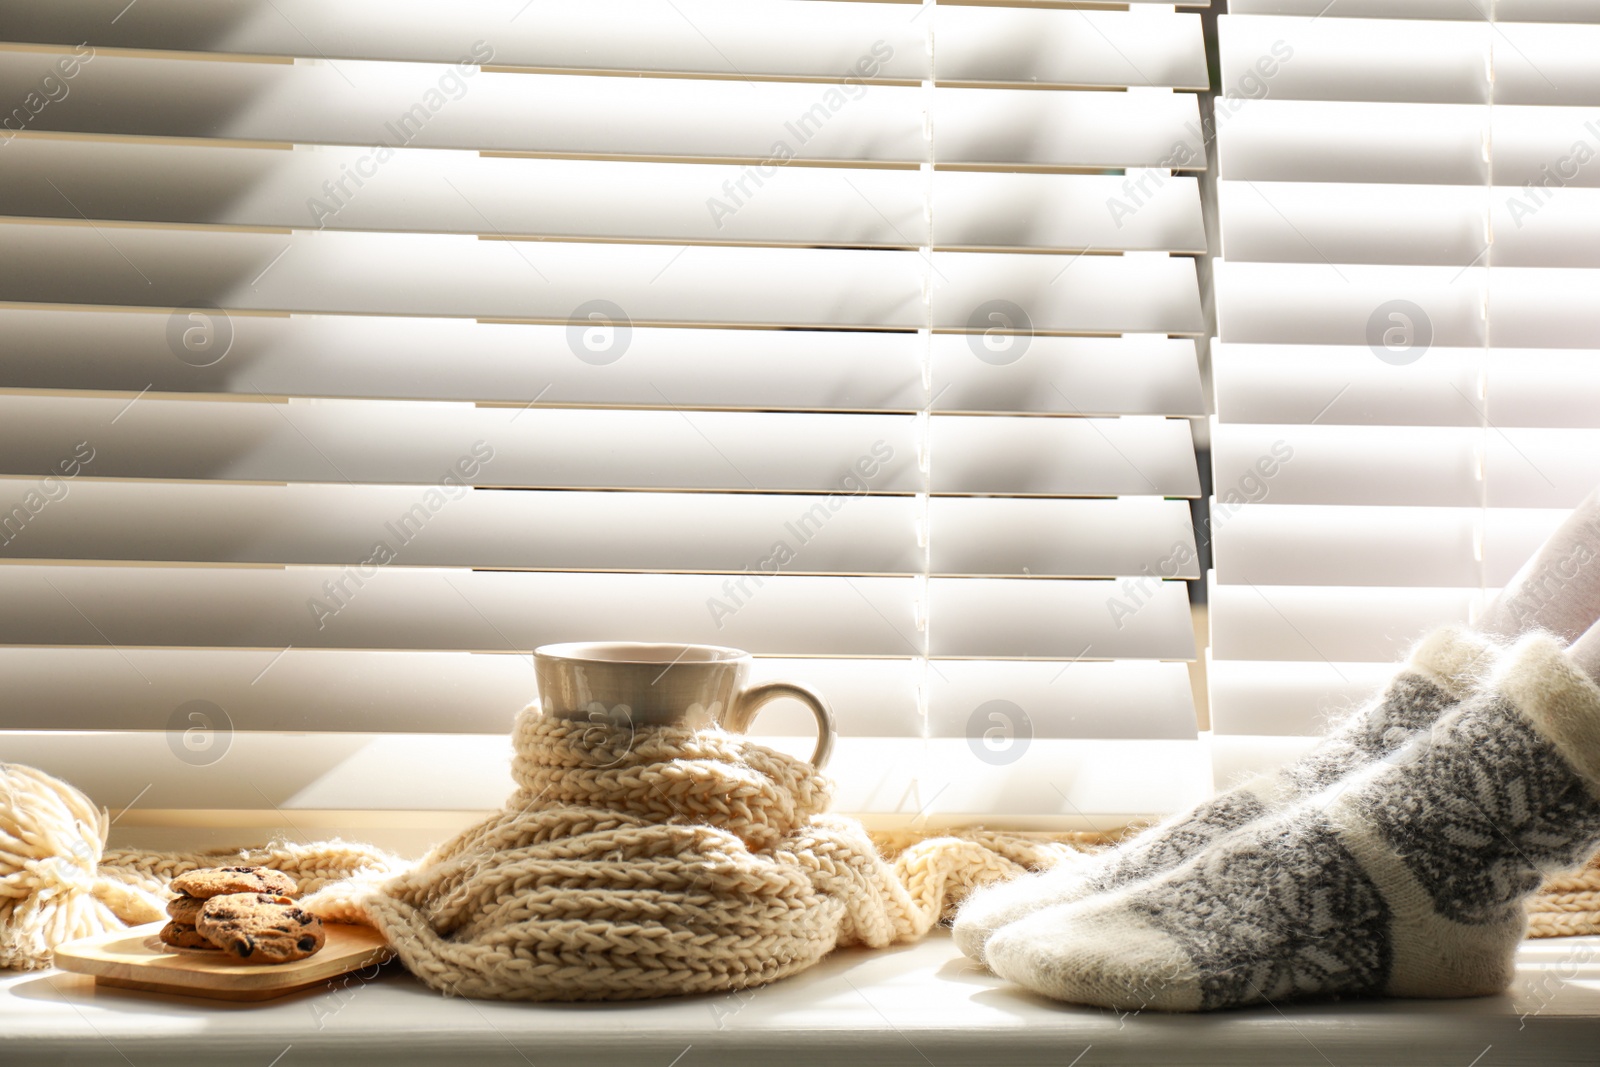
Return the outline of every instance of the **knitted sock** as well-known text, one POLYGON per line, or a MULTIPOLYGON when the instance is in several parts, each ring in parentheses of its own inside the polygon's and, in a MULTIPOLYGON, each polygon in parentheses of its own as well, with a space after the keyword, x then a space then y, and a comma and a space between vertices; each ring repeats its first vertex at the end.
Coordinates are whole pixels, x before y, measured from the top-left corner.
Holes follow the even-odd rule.
POLYGON ((956 943, 969 958, 984 963, 986 942, 1002 927, 1036 911, 1137 882, 1178 866, 1212 841, 1302 797, 1313 794, 1362 765, 1389 754, 1467 695, 1494 659, 1497 646, 1481 635, 1453 627, 1436 631, 1417 646, 1402 669, 1379 697, 1355 712, 1302 759, 1280 771, 1255 778, 1157 826, 1115 849, 1074 857, 1044 871, 980 889, 961 906, 952 929, 956 943))
POLYGON ((1600 688, 1572 664, 1552 637, 1533 634, 1506 655, 1493 683, 1388 760, 1371 765, 1318 796, 1229 836, 1181 867, 1140 885, 1036 913, 1002 930, 988 945, 989 964, 1003 977, 1061 1000, 1123 1009, 1208 1010, 1305 996, 1360 995, 1447 997, 1501 992, 1512 978, 1514 952, 1526 929, 1525 901, 1548 875, 1580 865, 1600 843, 1600 688))

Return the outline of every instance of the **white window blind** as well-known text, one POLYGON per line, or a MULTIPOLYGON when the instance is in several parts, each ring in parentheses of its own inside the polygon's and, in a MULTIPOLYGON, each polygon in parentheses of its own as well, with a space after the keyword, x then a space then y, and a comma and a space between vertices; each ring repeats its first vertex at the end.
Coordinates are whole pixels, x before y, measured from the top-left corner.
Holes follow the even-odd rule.
MULTIPOLYGON (((46 767, 147 824, 201 808, 212 821, 279 816, 307 826, 493 807, 504 797, 510 718, 532 695, 528 649, 563 639, 701 640, 755 651, 760 676, 794 676, 826 692, 839 715, 838 806, 880 822, 1102 825, 1182 806, 1208 786, 1185 665, 1194 655, 1185 582, 1199 578, 1187 503, 1199 490, 1190 420, 1203 416, 1195 343, 1205 332, 1194 257, 1206 248, 1195 171, 1206 166, 1196 93, 1208 84, 1199 17, 1148 3, 1113 9, 773 0, 607 0, 582 4, 347 0, 48 2, 0 2, 0 101, 13 108, 0 137, 0 559, 0 677, 6 681, 5 758, 46 767)), ((807 717, 764 714, 760 732, 804 753, 807 717)))
POLYGON ((1217 104, 1222 252, 1216 278, 1220 344, 1215 347, 1213 648, 1210 678, 1219 777, 1275 762, 1302 748, 1332 708, 1359 698, 1381 680, 1406 643, 1443 621, 1469 619, 1600 479, 1600 317, 1593 295, 1600 280, 1600 65, 1600 4, 1551 0, 1387 0, 1383 3, 1236 0, 1220 21, 1222 98, 1217 104))

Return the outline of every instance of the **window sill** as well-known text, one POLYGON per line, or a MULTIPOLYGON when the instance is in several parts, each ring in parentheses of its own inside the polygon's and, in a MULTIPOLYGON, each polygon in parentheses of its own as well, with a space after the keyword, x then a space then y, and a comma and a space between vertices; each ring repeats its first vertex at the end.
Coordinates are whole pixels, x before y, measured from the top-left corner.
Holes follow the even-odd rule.
POLYGON ((1521 951, 1517 982, 1506 996, 1461 1001, 1402 1001, 1296 1006, 1199 1016, 1134 1015, 1066 1007, 1016 991, 965 961, 946 935, 937 933, 918 945, 880 952, 842 951, 801 977, 739 994, 617 1005, 522 1005, 447 999, 430 992, 392 963, 376 977, 249 1006, 98 988, 84 977, 52 970, 0 978, 0 1043, 9 1062, 136 1065, 235 1062, 261 1065, 453 1063, 492 1065, 629 1064, 692 1067, 716 1063, 879 1065, 1044 1064, 1064 1067, 1092 1046, 1083 1063, 1403 1065, 1412 1067, 1542 1063, 1593 1065, 1600 1047, 1600 937, 1529 942, 1521 951))

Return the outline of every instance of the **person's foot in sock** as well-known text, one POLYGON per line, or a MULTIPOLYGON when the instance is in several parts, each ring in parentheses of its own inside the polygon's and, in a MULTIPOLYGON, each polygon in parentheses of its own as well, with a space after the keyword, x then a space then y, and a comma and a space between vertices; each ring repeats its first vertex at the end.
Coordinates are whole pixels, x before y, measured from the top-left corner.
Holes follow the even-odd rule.
POLYGON ((1600 490, 1596 490, 1580 504, 1487 608, 1475 626, 1481 632, 1507 640, 1535 630, 1546 630, 1568 645, 1587 632, 1600 616, 1600 490))
MULTIPOLYGON (((1366 762, 1383 757, 1401 744, 1409 731, 1424 728, 1471 690, 1473 673, 1488 661, 1490 646, 1483 638, 1460 632, 1459 640, 1483 647, 1481 656, 1462 650, 1430 649, 1426 642, 1383 694, 1351 715, 1329 739, 1285 772, 1261 777, 1164 822, 1115 849, 1069 858, 1053 868, 978 890, 961 907, 952 930, 958 946, 970 958, 984 963, 984 946, 997 930, 1029 913, 1152 876, 1176 866, 1219 837, 1288 802, 1319 789, 1366 762), (1433 683, 1418 688, 1412 674, 1433 683)), ((1539 628, 1568 643, 1583 633, 1600 617, 1600 490, 1576 508, 1484 612, 1475 629, 1495 640, 1511 639, 1539 628)))
POLYGON ((1207 1010, 1309 996, 1352 995, 1447 997, 1500 993, 1512 978, 1514 953, 1526 930, 1525 901, 1549 875, 1578 866, 1600 846, 1600 689, 1550 635, 1524 637, 1503 659, 1487 687, 1389 759, 1372 764, 1316 797, 1236 832, 1172 871, 1137 885, 1033 913, 1005 928, 988 943, 987 960, 997 974, 1037 992, 1071 1002, 1122 1009, 1207 1010))
POLYGON ((1259 776, 1145 832, 1118 848, 1071 857, 1054 867, 977 890, 959 908, 951 933, 966 956, 985 963, 985 946, 998 930, 1030 913, 1142 880, 1177 866, 1215 840, 1303 796, 1313 794, 1362 765, 1388 755, 1470 693, 1493 660, 1496 644, 1465 629, 1446 628, 1423 640, 1380 697, 1357 712, 1299 761, 1276 773, 1259 776))

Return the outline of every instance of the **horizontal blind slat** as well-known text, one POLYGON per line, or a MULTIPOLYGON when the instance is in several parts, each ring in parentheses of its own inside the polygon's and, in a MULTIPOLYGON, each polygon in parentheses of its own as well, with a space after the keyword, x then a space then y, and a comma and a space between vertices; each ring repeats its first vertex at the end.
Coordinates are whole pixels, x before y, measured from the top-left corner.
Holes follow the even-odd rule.
POLYGON ((1600 270, 1588 267, 1496 267, 1487 277, 1487 292, 1493 311, 1494 337, 1496 346, 1540 348, 1575 348, 1592 346, 1596 337, 1600 337, 1600 303, 1592 298, 1600 281, 1600 270))
POLYGON ((1496 589, 1424 587, 1318 587, 1226 585, 1212 582, 1208 597, 1212 627, 1212 660, 1261 660, 1338 664, 1346 661, 1397 664, 1412 644, 1444 622, 1468 623, 1473 605, 1495 594, 1496 589))
MULTIPOLYGON (((98 477, 285 482, 401 483, 440 487, 454 497, 462 487, 692 489, 843 493, 859 482, 875 492, 917 492, 922 484, 916 470, 915 415, 857 414, 522 409, 352 401, 217 404, 193 400, 0 396, 0 473, 36 477, 65 472, 67 462, 98 477)), ((1155 417, 1042 419, 939 415, 929 423, 930 448, 945 458, 933 484, 934 492, 1085 496, 1118 495, 1196 496, 1199 488, 1188 421, 1155 417)))
MULTIPOLYGON (((15 138, 0 155, 0 215, 75 221, 79 219, 249 227, 426 232, 640 241, 914 247, 925 241, 924 179, 916 171, 493 157, 461 152, 401 148, 379 167, 369 149, 310 146, 287 152, 259 148, 122 141, 15 138)), ((1204 251, 1198 184, 1194 178, 1151 177, 1135 211, 1121 176, 937 171, 932 185, 934 247, 1204 251)))
MULTIPOLYGON (((210 717, 219 740, 238 732, 505 734, 516 712, 535 697, 533 672, 527 655, 327 650, 118 649, 102 648, 0 649, 0 668, 9 682, 8 731, 163 731, 190 728, 189 710, 210 717)), ((933 736, 963 738, 974 719, 989 729, 988 711, 1017 714, 994 701, 1011 703, 1027 717, 1012 723, 1027 737, 1063 739, 1192 739, 1196 736, 1186 667, 1181 663, 965 661, 939 660, 928 676, 933 736)), ((752 662, 751 682, 801 677, 828 697, 842 737, 922 737, 923 723, 916 701, 923 669, 911 658, 830 660, 758 657, 752 662)), ((808 708, 788 701, 773 703, 752 724, 753 737, 797 737, 815 730, 808 708)))
POLYGON ((1492 97, 1496 105, 1593 105, 1600 102, 1600 75, 1591 59, 1600 41, 1600 26, 1523 24, 1498 12, 1492 26, 1480 10, 1455 21, 1384 18, 1313 17, 1223 16, 1219 68, 1224 90, 1235 96, 1259 96, 1266 92, 1279 99, 1304 99, 1484 103, 1492 97))
MULTIPOLYGON (((922 405, 919 338, 911 332, 863 331, 848 332, 630 327, 618 358, 569 325, 483 322, 465 319, 308 315, 270 316, 135 310, 65 310, 0 307, 0 329, 6 337, 6 359, 0 362, 0 385, 4 388, 352 398, 432 400, 590 406, 915 411, 922 405)), ((957 385, 986 369, 968 353, 967 361, 953 361, 943 381, 957 385)))
POLYGON ((1192 740, 1060 740, 1035 737, 1010 764, 975 758, 970 740, 936 739, 926 741, 915 767, 914 789, 907 788, 909 775, 892 764, 862 771, 857 781, 873 781, 875 796, 896 798, 895 810, 958 828, 1032 815, 1027 827, 1039 830, 1090 829, 1129 824, 1131 812, 1183 810, 1203 800, 1210 793, 1209 764, 1204 747, 1192 740), (1128 767, 1140 767, 1140 774, 1127 774, 1128 767))
POLYGON ((389 60, 454 64, 465 57, 507 66, 608 71, 698 72, 731 76, 844 77, 865 56, 878 76, 918 80, 926 72, 925 23, 913 7, 877 3, 819 3, 799 5, 782 0, 592 0, 580 6, 529 4, 524 0, 482 0, 466 5, 441 5, 423 0, 343 0, 334 4, 305 0, 272 0, 271 5, 221 4, 199 0, 145 0, 125 12, 106 2, 45 5, 9 0, 0 6, 13 40, 71 46, 85 40, 94 47, 351 60, 389 60))
MULTIPOLYGON (((384 147, 448 148, 558 155, 707 159, 837 161, 916 164, 924 159, 922 88, 887 84, 826 84, 511 73, 443 68, 436 65, 347 61, 331 64, 247 63, 102 54, 76 61, 68 95, 28 118, 28 131, 300 144, 373 145, 375 168, 384 147)), ((1196 96, 1159 90, 1127 92, 944 88, 933 90, 942 164, 1009 164, 1052 167, 1168 166, 1181 155, 1183 167, 1203 167, 1205 152, 1196 96)), ((56 78, 58 55, 0 51, 0 96, 21 100, 45 77, 56 78)))
POLYGON ((526 0, 506 0, 445 9, 427 0, 344 0, 336 5, 307 0, 274 0, 269 10, 250 12, 201 0, 143 0, 137 10, 118 11, 114 1, 44 6, 11 0, 0 4, 11 40, 47 44, 316 58, 452 63, 475 55, 500 66, 628 72, 675 72, 741 77, 877 78, 920 81, 929 71, 925 37, 932 28, 941 42, 934 69, 939 80, 1077 85, 1169 85, 1203 89, 1208 84, 1198 18, 1159 11, 1029 10, 1012 7, 938 8, 929 15, 908 4, 796 2, 785 0, 591 0, 580 7, 526 4, 526 0))
MULTIPOLYGON (((314 484, 246 485, 0 478, 0 553, 13 560, 134 561, 221 564, 357 565, 371 558, 378 543, 393 551, 391 566, 593 571, 704 572, 780 571, 786 574, 917 574, 925 564, 914 535, 924 511, 911 496, 882 496, 844 489, 832 496, 763 494, 475 491, 448 495, 428 487, 314 484)), ((929 502, 933 574, 1083 577, 1137 576, 1164 564, 1167 577, 1199 578, 1187 504, 1157 499, 1077 500, 942 496, 929 502)))
POLYGON ((1231 261, 1370 263, 1465 266, 1483 257, 1492 233, 1494 267, 1600 267, 1600 188, 1566 187, 1531 192, 1513 187, 1297 183, 1223 181, 1218 188, 1220 222, 1227 235, 1225 251, 1231 261))
POLYGON ((1364 427, 1354 435, 1346 427, 1315 425, 1247 425, 1214 423, 1212 429, 1214 478, 1219 499, 1226 489, 1245 499, 1264 491, 1275 503, 1455 507, 1485 506, 1485 482, 1488 507, 1575 508, 1600 480, 1600 433, 1590 430, 1499 427, 1486 434, 1481 427, 1364 427), (1261 467, 1264 457, 1272 460, 1270 476, 1261 467), (1374 469, 1385 472, 1382 480, 1371 477, 1374 469))
MULTIPOLYGON (((1490 176, 1481 148, 1488 133, 1489 116, 1484 105, 1282 100, 1270 97, 1219 100, 1220 178, 1257 181, 1406 182, 1484 186, 1490 176)), ((1496 138, 1496 174, 1502 182, 1501 142, 1496 138)))
POLYGON ((1003 292, 1011 306, 1019 309, 1033 329, 1094 333, 1158 333, 1197 336, 1206 331, 1206 321, 1200 298, 1194 258, 1156 254, 1104 255, 1013 255, 973 252, 937 252, 933 254, 933 321, 936 328, 971 329, 983 326, 982 312, 1003 292))
POLYGON ((0 396, 0 459, 12 474, 44 476, 75 455, 93 476, 174 479, 400 483, 440 486, 459 496, 458 483, 509 487, 664 488, 838 492, 859 461, 872 468, 871 488, 878 491, 916 491, 913 416, 562 409, 524 409, 343 401, 282 404, 0 396))
MULTIPOLYGON (((1271 14, 1363 18, 1485 20, 1490 14, 1480 0, 1342 0, 1330 6, 1323 0, 1232 0, 1228 8, 1234 14, 1271 14)), ((1495 21, 1501 25, 1521 22, 1600 23, 1600 9, 1590 0, 1496 0, 1493 9, 1495 21)))
POLYGON ((920 258, 915 252, 631 245, 486 240, 450 235, 308 232, 278 234, 105 228, 0 223, 0 293, 13 302, 56 302, 153 307, 192 307, 197 301, 230 309, 524 318, 567 322, 597 299, 610 300, 631 321, 913 328, 924 322, 920 258))
MULTIPOLYGON (((535 675, 527 654, 327 650, 123 649, 81 647, 0 649, 0 665, 13 698, 8 708, 7 729, 63 731, 188 729, 188 710, 211 717, 217 732, 506 734, 517 711, 536 698, 535 675)), ((759 657, 751 665, 752 682, 800 677, 827 695, 842 736, 919 737, 922 723, 915 701, 920 670, 911 659, 805 660, 759 657)), ((753 728, 759 736, 800 735, 814 728, 808 709, 785 702, 764 710, 753 728)), ((1170 695, 1148 681, 1140 683, 1139 713, 1155 718, 1170 714, 1170 695)), ((1095 670, 1062 677, 1061 693, 1095 692, 1106 683, 1095 670)))
MULTIPOLYGON (((613 362, 598 362, 567 326, 371 316, 218 316, 214 313, 0 307, 0 330, 6 338, 6 359, 0 362, 0 388, 347 398, 442 400, 588 406, 886 411, 918 411, 924 400, 920 368, 923 340, 911 332, 846 332, 630 327, 622 354, 613 362), (190 328, 224 345, 222 357, 184 347, 190 328)), ((1104 415, 1132 414, 1200 416, 1204 412, 1194 342, 1157 336, 1091 337, 1034 336, 1013 348, 1009 340, 964 333, 935 335, 931 340, 933 410, 1104 415)))
POLYGON ((969 492, 1041 495, 1116 495, 1197 496, 1199 489, 1192 434, 1188 420, 1147 417, 1131 417, 1108 420, 1082 418, 1054 419, 953 416, 933 418, 928 429, 933 491, 949 493, 969 492))
POLYGON ((1493 421, 1496 426, 1600 429, 1600 352, 1592 349, 1466 348, 1431 346, 1423 358, 1402 368, 1383 361, 1367 346, 1249 344, 1220 343, 1212 347, 1214 381, 1217 385, 1217 416, 1222 423, 1310 423, 1361 426, 1482 426, 1484 410, 1478 399, 1483 382, 1493 393, 1493 421))
POLYGON ((932 190, 933 214, 932 225, 936 247, 1012 247, 1034 249, 1090 249, 1102 251, 1143 251, 1204 252, 1207 248, 1201 211, 1198 180, 1157 171, 1135 171, 1126 176, 965 171, 934 171, 932 190))
MULTIPOLYGON (((919 88, 889 85, 834 86, 798 83, 506 73, 426 64, 343 61, 336 63, 244 63, 218 60, 155 58, 105 53, 78 61, 66 98, 33 116, 25 128, 38 132, 373 146, 375 163, 383 147, 451 148, 559 154, 764 159, 784 155, 812 160, 916 161, 922 154, 919 88), (716 124, 702 121, 708 112, 719 115, 716 124)), ((36 83, 55 72, 58 57, 48 53, 0 52, 0 93, 21 100, 36 83)))
POLYGON ((1371 506, 1272 503, 1239 505, 1227 515, 1227 536, 1215 549, 1215 579, 1223 584, 1466 587, 1482 580, 1497 586, 1507 584, 1566 517, 1561 509, 1371 506))
MULTIPOLYGON (((1233 13, 1219 19, 1219 73, 1224 91, 1231 96, 1399 102, 1484 103, 1490 98, 1490 55, 1493 32, 1486 20, 1463 21, 1335 18, 1248 15, 1233 13)), ((1495 69, 1494 93, 1501 91, 1500 70, 1495 69)))
MULTIPOLYGON (((914 612, 918 581, 913 578, 550 573, 395 568, 376 561, 365 567, 205 568, 146 566, 0 565, 0 593, 16 610, 0 620, 0 644, 56 646, 402 649, 520 652, 555 641, 606 640, 720 642, 768 655, 841 657, 918 655, 914 612)), ((976 658, 1192 659, 1195 649, 1184 588, 1177 582, 935 578, 929 582, 930 613, 945 619, 930 645, 933 656, 976 658)))
POLYGON ((1422 314, 1414 328, 1428 327, 1429 345, 1472 347, 1486 344, 1484 307, 1494 304, 1494 344, 1511 348, 1589 348, 1600 331, 1600 306, 1588 298, 1600 281, 1597 268, 1485 266, 1407 266, 1390 264, 1258 263, 1219 260, 1214 264, 1221 339, 1231 342, 1327 343, 1339 345, 1370 344, 1373 317, 1400 294, 1422 314))
POLYGON ((980 164, 1102 168, 1161 167, 1190 170, 1205 169, 1208 149, 1195 94, 1146 89, 1117 93, 943 88, 934 91, 933 112, 940 163, 948 164, 980 164))
POLYGON ((1113 500, 1014 499, 1001 497, 934 497, 929 501, 930 567, 934 574, 975 574, 1102 577, 1156 573, 1166 577, 1200 578, 1189 507, 1185 502, 1155 498, 1124 497, 1113 500))
POLYGON ((0 589, 15 610, 0 621, 0 644, 160 647, 319 648, 520 652, 558 641, 608 640, 722 642, 767 655, 878 656, 915 655, 914 579, 877 577, 743 576, 743 585, 728 576, 502 572, 389 567, 376 560, 364 567, 274 569, 43 565, 0 565, 0 589))
POLYGON ((1194 659, 1195 647, 1185 583, 1144 576, 1113 582, 1012 579, 935 579, 929 582, 930 655, 982 658, 1026 657, 1064 659, 1194 659))
POLYGON ((1484 144, 1493 143, 1493 182, 1510 189, 1528 184, 1594 186, 1598 179, 1584 162, 1600 150, 1600 108, 1589 106, 1550 106, 1402 103, 1233 98, 1218 102, 1224 117, 1218 121, 1226 151, 1219 153, 1219 175, 1226 180, 1401 183, 1486 186, 1491 179, 1484 144))
MULTIPOLYGON (((239 310, 475 317, 569 322, 603 299, 623 325, 633 322, 915 329, 926 324, 921 255, 907 251, 600 244, 485 240, 455 235, 307 232, 280 234, 189 231, 0 223, 0 294, 11 301, 175 308, 207 305, 239 310)), ((1004 290, 1036 330, 1096 333, 1148 332, 1197 335, 1205 329, 1193 260, 1186 257, 934 252, 933 325, 964 330, 1004 290)))
MULTIPOLYGON (((1316 262, 1467 266, 1481 259, 1490 231, 1486 224, 1495 194, 1483 187, 1447 185, 1229 181, 1218 182, 1218 218, 1227 235, 1224 252, 1230 262, 1316 262)), ((1500 234, 1496 228, 1495 265, 1500 265, 1500 234)))
POLYGON ((1250 661, 1215 659, 1208 664, 1208 674, 1216 703, 1212 717, 1213 738, 1242 735, 1307 736, 1325 734, 1347 710, 1362 704, 1383 688, 1395 672, 1393 663, 1250 661))
POLYGON ((934 72, 937 82, 1023 82, 1046 85, 1175 87, 1202 90, 1210 86, 1199 16, 1147 10, 1134 3, 1127 12, 1045 10, 947 5, 934 7, 935 43, 934 72))
MULTIPOLYGON (((1373 313, 1401 293, 1411 303, 1423 309, 1433 344, 1451 347, 1482 347, 1485 341, 1483 312, 1489 269, 1480 265, 1419 267, 1391 264, 1263 263, 1218 260, 1215 265, 1219 336, 1225 342, 1309 343, 1365 346, 1373 313)), ((1494 270, 1497 278, 1507 271, 1494 270)))
POLYGON ((986 734, 997 727, 1013 742, 1025 745, 1034 739, 1082 739, 1193 740, 1197 735, 1186 666, 1182 663, 1007 661, 939 660, 929 672, 928 736, 935 738, 968 738, 1007 756, 1005 739, 986 734))
POLYGON ((1087 415, 1145 415, 1202 416, 1205 412, 1194 341, 1154 335, 1127 335, 1119 337, 1029 337, 1024 344, 1006 335, 940 333, 931 337, 932 410, 1087 415))
POLYGON ((443 493, 435 487, 320 484, 267 485, 78 481, 62 484, 57 496, 14 531, 4 525, 40 486, 32 480, 0 479, 0 548, 9 559, 102 560, 244 564, 355 565, 370 559, 379 543, 393 550, 392 566, 664 572, 740 572, 771 560, 786 573, 914 574, 923 562, 909 533, 921 513, 913 499, 842 491, 835 497, 764 494, 474 491, 443 493), (794 553, 791 559, 773 552, 780 541, 794 553))

